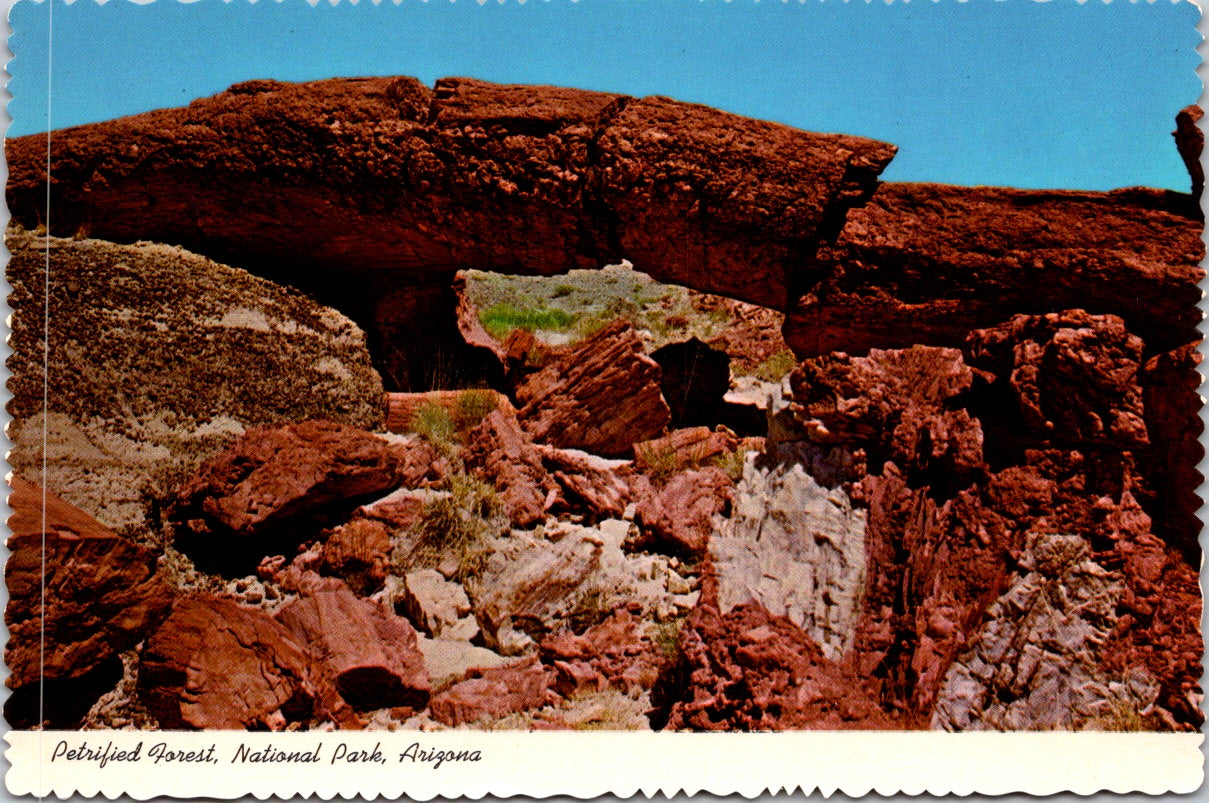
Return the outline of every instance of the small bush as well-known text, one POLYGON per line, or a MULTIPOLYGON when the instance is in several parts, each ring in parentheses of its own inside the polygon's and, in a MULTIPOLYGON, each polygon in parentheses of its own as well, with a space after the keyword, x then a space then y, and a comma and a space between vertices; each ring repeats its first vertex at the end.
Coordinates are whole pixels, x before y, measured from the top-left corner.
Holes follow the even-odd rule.
POLYGON ((557 285, 552 292, 552 298, 561 298, 572 295, 575 292, 576 288, 570 285, 565 284, 557 285))
POLYGON ((602 585, 594 584, 584 589, 576 599, 568 615, 567 621, 572 631, 578 634, 604 621, 611 613, 618 601, 613 590, 602 585))
POLYGON ((502 301, 480 312, 480 321, 489 334, 501 339, 514 329, 565 331, 574 325, 577 317, 560 309, 553 309, 542 306, 534 308, 519 308, 502 301))
POLYGON ((460 392, 456 398, 452 420, 454 427, 459 431, 464 431, 475 427, 488 415, 497 408, 497 397, 493 391, 485 389, 469 389, 460 392))
POLYGON ((784 376, 794 369, 797 365, 796 357, 791 350, 785 349, 768 358, 755 367, 753 373, 759 380, 770 382, 780 382, 784 376))
MULTIPOLYGON (((635 445, 637 461, 644 465, 643 471, 656 486, 663 486, 674 476, 683 471, 699 467, 707 461, 704 453, 705 449, 704 443, 682 452, 667 446, 660 447, 649 443, 635 445)), ((715 463, 724 456, 714 458, 715 463)))
POLYGON ((681 616, 667 621, 655 624, 651 629, 650 634, 652 642, 658 649, 667 664, 677 661, 682 650, 681 639, 681 627, 684 620, 681 616))
POLYGON ((458 558, 457 581, 462 582, 480 575, 488 555, 487 540, 497 528, 494 520, 500 516, 501 507, 494 488, 486 483, 463 473, 454 473, 449 480, 449 495, 425 504, 415 550, 404 562, 408 566, 437 566, 446 555, 453 554, 458 558))
POLYGON ((734 451, 715 456, 711 463, 724 471, 733 483, 738 483, 742 478, 746 463, 748 452, 747 448, 741 447, 734 451))
POLYGON ((439 404, 431 403, 425 403, 417 408, 408 427, 409 430, 418 434, 437 446, 448 446, 455 443, 457 428, 448 410, 439 404))

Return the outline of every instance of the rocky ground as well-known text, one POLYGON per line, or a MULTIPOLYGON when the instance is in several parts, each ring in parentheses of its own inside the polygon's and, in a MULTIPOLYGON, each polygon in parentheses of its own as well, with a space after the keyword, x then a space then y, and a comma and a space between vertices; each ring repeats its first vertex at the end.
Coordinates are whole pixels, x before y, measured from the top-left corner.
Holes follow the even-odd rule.
MULTIPOLYGON (((256 251, 249 264, 272 281, 174 247, 11 230, 13 461, 7 718, 14 726, 279 729, 511 728, 748 730, 865 728, 1194 730, 1201 725, 1196 312, 1200 225, 1178 193, 1038 193, 875 183, 893 148, 861 139, 806 134, 671 101, 449 81, 432 91, 401 78, 302 85, 251 83, 189 107, 86 128, 58 140, 65 189, 97 186, 61 202, 101 206, 92 223, 117 241, 142 219, 149 236, 182 243, 173 187, 205 156, 212 133, 276 103, 319 143, 323 125, 340 147, 298 142, 259 161, 299 198, 325 204, 408 174, 397 196, 349 205, 349 214, 380 220, 392 203, 400 215, 369 244, 335 238, 305 255, 288 228, 222 210, 248 178, 240 150, 273 137, 222 145, 215 180, 196 199, 193 244, 212 255, 256 251), (364 333, 306 278, 369 253, 398 259, 355 287, 368 294, 387 288, 364 333), (540 278, 453 271, 455 263, 522 271, 545 260, 570 273, 540 278), (622 262, 596 271, 578 268, 618 244, 668 286, 622 262), (43 266, 51 263, 49 364, 43 399, 43 266), (685 226, 686 187, 714 203, 698 231, 685 226), (153 151, 105 151, 106 126, 153 151), (428 158, 496 183, 470 190, 428 158), (262 264, 295 248, 301 279, 262 264), (488 237, 510 213, 530 228, 488 237), (144 184, 161 192, 159 207, 142 210, 144 184), (37 645, 45 632, 49 658, 39 679, 37 645), (528 219, 512 208, 520 197, 541 213, 528 219), (739 291, 743 279, 768 279, 759 291, 739 291), (49 705, 37 718, 39 681, 49 705)), ((18 221, 37 181, 17 140, 10 197, 18 221)))

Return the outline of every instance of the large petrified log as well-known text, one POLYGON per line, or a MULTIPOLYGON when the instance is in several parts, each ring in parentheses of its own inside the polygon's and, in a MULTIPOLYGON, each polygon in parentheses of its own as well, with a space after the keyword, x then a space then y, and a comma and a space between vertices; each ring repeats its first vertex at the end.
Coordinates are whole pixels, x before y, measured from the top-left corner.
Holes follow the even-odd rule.
MULTIPOLYGON (((277 274, 286 281, 324 285, 328 293, 351 299, 348 268, 452 271, 467 265, 506 272, 553 274, 577 267, 593 268, 626 257, 654 277, 779 308, 787 302, 785 277, 822 233, 842 218, 844 209, 868 195, 895 148, 859 137, 810 133, 663 98, 636 99, 614 94, 548 87, 496 85, 464 78, 441 78, 431 90, 412 78, 329 79, 300 85, 254 80, 185 106, 57 132, 52 140, 51 221, 69 235, 85 224, 94 236, 120 241, 153 239, 277 274), (307 226, 280 225, 306 217, 307 226)), ((9 142, 9 205, 16 220, 33 228, 43 211, 48 185, 45 136, 33 135, 9 142)))
POLYGON ((286 548, 318 534, 323 525, 337 522, 359 504, 400 486, 414 487, 435 480, 440 465, 434 448, 420 440, 391 442, 359 429, 324 421, 307 421, 278 427, 249 430, 225 452, 207 462, 178 495, 174 517, 181 525, 176 536, 180 545, 197 559, 216 561, 215 568, 224 569, 250 559, 252 567, 266 554, 287 554, 286 548))
POLYGON ((518 402, 523 405, 518 415, 522 425, 535 441, 565 448, 575 448, 610 457, 626 455, 634 443, 661 435, 671 420, 670 411, 660 392, 660 365, 643 353, 641 341, 631 324, 617 320, 587 339, 555 362, 528 378, 516 391, 518 402))
MULTIPOLYGON (((86 687, 94 693, 91 700, 82 701, 84 711, 106 688, 97 688, 85 678, 146 637, 168 614, 174 594, 158 573, 155 553, 113 534, 87 514, 14 473, 9 503, 14 512, 8 521, 12 534, 6 543, 11 553, 4 570, 10 600, 4 612, 9 635, 4 657, 10 672, 5 684, 16 691, 5 708, 12 725, 41 725, 34 710, 25 711, 25 697, 35 694, 41 682, 77 681, 82 695, 86 687)), ((48 684, 42 716, 59 726, 75 724, 59 720, 56 711, 61 696, 72 692, 61 683, 54 694, 48 684)))
POLYGON ((1171 349, 1196 338, 1202 246, 1201 223, 1191 211, 1188 196, 1142 189, 1095 193, 885 183, 866 205, 851 211, 837 239, 819 250, 817 261, 824 278, 803 290, 787 317, 783 334, 800 358, 840 350, 861 354, 872 348, 898 348, 915 344, 960 346, 970 330, 996 325, 1016 314, 1040 314, 1072 308, 1116 315, 1154 351, 1171 349))
POLYGON ((520 427, 513 413, 496 410, 485 417, 481 423, 468 434, 464 457, 466 464, 477 475, 493 483, 499 491, 506 512, 515 526, 528 527, 544 520, 548 496, 558 488, 542 464, 542 457, 529 437, 520 427))

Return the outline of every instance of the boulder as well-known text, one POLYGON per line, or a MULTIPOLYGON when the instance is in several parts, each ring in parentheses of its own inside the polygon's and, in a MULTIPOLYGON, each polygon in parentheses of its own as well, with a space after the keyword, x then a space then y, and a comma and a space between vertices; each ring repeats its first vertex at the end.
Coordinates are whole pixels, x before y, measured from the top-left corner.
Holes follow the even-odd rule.
POLYGON ((325 525, 343 520, 359 503, 400 486, 414 486, 433 481, 432 448, 421 441, 390 443, 365 431, 326 421, 311 421, 248 431, 228 451, 206 463, 179 493, 173 517, 181 524, 177 537, 183 551, 225 567, 250 557, 252 566, 265 554, 281 554, 325 525))
POLYGON ((734 482, 717 466, 677 473, 656 495, 647 497, 638 503, 634 516, 642 535, 632 546, 636 548, 650 548, 663 550, 694 559, 705 557, 714 527, 714 516, 727 512, 734 497, 734 482))
POLYGON ((1110 315, 1091 315, 1077 309, 1037 316, 1018 315, 1000 326, 974 331, 968 336, 965 351, 970 365, 994 374, 1016 405, 1021 426, 1015 426, 1005 437, 1073 448, 1108 444, 1119 449, 1135 449, 1149 443, 1143 412, 1143 394, 1139 382, 1143 345, 1140 339, 1127 331, 1121 318, 1110 315))
POLYGON ((839 350, 861 355, 872 349, 900 349, 914 344, 960 347, 971 330, 997 325, 1017 314, 1039 315, 1062 309, 1082 309, 1092 314, 1115 314, 1153 350, 1165 351, 1196 339, 1202 247, 1200 214, 1188 197, 1159 190, 1128 189, 1105 192, 1048 191, 987 187, 972 188, 931 184, 882 183, 867 204, 850 211, 836 240, 820 248, 814 259, 817 278, 788 311, 783 336, 800 359, 839 350))
POLYGON ((633 327, 624 321, 617 321, 600 330, 542 370, 530 376, 517 388, 516 396, 521 408, 519 416, 522 425, 534 440, 559 447, 580 449, 609 457, 627 455, 633 444, 662 434, 670 421, 670 411, 660 392, 660 366, 644 354, 641 341, 633 327))
POLYGON ((551 672, 533 657, 499 667, 468 670, 463 680, 434 695, 429 705, 429 714, 444 725, 455 726, 485 719, 494 719, 541 707, 550 701, 551 672))
POLYGON ((278 609, 274 616, 299 642, 308 645, 315 664, 316 685, 331 684, 347 704, 358 711, 404 706, 420 712, 428 702, 430 689, 422 654, 418 650, 416 632, 406 620, 389 614, 370 602, 359 599, 340 582, 318 580, 304 585, 297 597, 278 609))
POLYGON ((737 607, 725 616, 708 604, 693 610, 681 634, 678 660, 668 670, 685 681, 678 695, 669 696, 668 686, 657 688, 657 704, 663 703, 652 724, 677 730, 733 731, 805 729, 881 729, 909 727, 910 719, 897 719, 882 710, 862 680, 826 658, 818 646, 791 621, 771 615, 754 601, 737 607))
POLYGON ((867 576, 865 549, 866 511, 855 508, 848 494, 840 487, 825 488, 810 474, 811 458, 816 450, 801 443, 797 449, 781 448, 775 454, 750 458, 734 491, 730 519, 716 523, 708 542, 719 611, 724 614, 753 599, 773 616, 784 616, 812 639, 829 659, 837 660, 852 646, 867 576))
MULTIPOLYGON (((404 576, 401 592, 395 599, 395 608, 420 631, 434 638, 442 637, 451 638, 458 626, 473 610, 463 587, 457 583, 448 581, 436 569, 419 569, 408 573, 404 576)), ((473 632, 467 635, 467 640, 477 632, 477 624, 473 632)))
POLYGON ((4 240, 12 256, 7 265, 12 319, 10 370, 12 466, 39 478, 63 497, 122 534, 158 524, 157 517, 182 477, 227 446, 244 428, 320 416, 358 427, 374 428, 382 422, 381 381, 372 368, 364 334, 347 318, 301 294, 178 248, 145 242, 125 246, 99 240, 43 238, 11 229, 4 240), (44 306, 44 270, 48 254, 54 266, 48 308, 44 306), (43 410, 43 359, 47 362, 48 408, 43 410), (49 312, 49 342, 43 338, 43 311, 49 312))
POLYGON ((400 488, 376 500, 356 508, 351 515, 352 520, 362 519, 379 522, 385 525, 392 534, 415 529, 422 521, 425 507, 432 502, 445 496, 448 492, 444 491, 436 491, 429 488, 400 488))
POLYGON ((506 654, 516 654, 529 648, 535 640, 552 631, 570 615, 578 599, 591 585, 600 566, 604 541, 588 529, 576 528, 569 532, 560 532, 561 537, 555 542, 523 533, 515 533, 509 538, 497 539, 479 582, 472 591, 472 602, 486 645, 506 654))
MULTIPOLYGON (((9 633, 4 659, 10 673, 5 684, 15 690, 13 697, 43 694, 42 716, 62 727, 75 727, 74 716, 59 717, 55 710, 73 693, 87 698, 72 710, 81 715, 107 689, 98 679, 120 654, 146 638, 169 614, 175 592, 157 572, 157 557, 153 552, 119 537, 84 512, 15 473, 11 475, 9 557, 4 569, 9 598, 4 617, 9 633)), ((29 719, 19 712, 20 700, 5 707, 12 724, 29 719)), ((42 725, 35 712, 26 727, 42 725)))
POLYGON ((497 488, 506 513, 516 527, 529 527, 543 520, 557 487, 543 465, 541 456, 527 434, 521 429, 514 415, 496 410, 486 416, 481 423, 467 434, 463 455, 467 466, 477 476, 490 482, 497 488))
POLYGON ((319 570, 323 574, 340 578, 359 596, 368 596, 381 588, 390 569, 392 548, 388 529, 380 520, 362 518, 353 520, 334 529, 323 544, 322 561, 319 570))
POLYGON ((308 720, 315 713, 317 692, 310 679, 310 659, 302 645, 281 625, 260 609, 245 607, 219 597, 197 594, 179 598, 166 622, 148 640, 141 651, 138 677, 140 697, 165 729, 283 729, 288 721, 308 720))
POLYGON ((584 511, 598 518, 620 518, 635 497, 635 479, 631 461, 607 459, 575 449, 564 449, 538 444, 536 448, 545 466, 559 487, 565 505, 573 511, 584 511))
POLYGON ((636 613, 642 611, 639 605, 631 604, 615 610, 602 622, 577 635, 569 630, 563 630, 546 637, 540 644, 541 660, 555 669, 554 689, 568 699, 579 692, 600 690, 607 687, 617 688, 627 694, 652 688, 667 657, 662 646, 654 642, 636 613))
POLYGON ((735 452, 741 447, 741 440, 723 428, 713 431, 703 426, 671 430, 667 435, 634 444, 635 465, 641 470, 657 474, 708 464, 735 452))

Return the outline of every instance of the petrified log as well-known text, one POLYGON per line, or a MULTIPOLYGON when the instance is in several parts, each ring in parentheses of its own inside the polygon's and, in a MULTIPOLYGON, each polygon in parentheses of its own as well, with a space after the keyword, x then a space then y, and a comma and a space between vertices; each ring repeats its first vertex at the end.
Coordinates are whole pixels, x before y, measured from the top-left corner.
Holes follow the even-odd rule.
MULTIPOLYGON (((298 284, 324 285, 328 295, 352 296, 348 270, 454 271, 466 265, 502 272, 552 274, 629 259, 656 278, 769 306, 785 307, 787 274, 819 237, 870 192, 896 148, 859 137, 810 133, 663 98, 636 99, 614 94, 540 86, 497 85, 464 78, 441 78, 431 90, 411 78, 330 79, 302 84, 252 80, 186 106, 56 132, 52 140, 51 221, 69 235, 86 223, 94 236, 119 241, 147 239, 176 244, 298 284), (307 216, 307 227, 279 225, 287 217, 307 216)), ((46 209, 46 137, 35 134, 10 141, 8 201, 15 220, 33 228, 46 209)))
POLYGON ((528 436, 520 427, 514 415, 497 410, 489 414, 467 437, 467 445, 464 451, 465 462, 475 474, 493 483, 499 491, 506 512, 515 526, 528 527, 544 520, 548 497, 557 488, 543 465, 541 456, 528 436))
POLYGON ((227 599, 198 594, 179 598, 165 624, 150 638, 142 650, 139 669, 139 694, 163 727, 171 729, 241 729, 257 727, 283 728, 287 720, 301 720, 313 714, 316 692, 310 681, 309 656, 288 631, 261 610, 241 606, 227 599))
POLYGON ((728 510, 734 496, 734 484, 720 468, 709 466, 676 474, 658 494, 644 499, 637 505, 634 521, 639 525, 641 536, 632 546, 643 549, 652 548, 691 558, 701 558, 706 554, 713 525, 713 517, 728 510))
POLYGON ((323 544, 320 573, 341 578, 357 595, 366 596, 382 588, 390 566, 392 546, 388 529, 381 520, 367 518, 357 518, 334 529, 323 544))
POLYGON ((620 456, 628 453, 634 443, 661 435, 670 421, 670 411, 660 392, 660 366, 643 353, 641 341, 631 325, 623 321, 617 321, 602 329, 552 364, 527 379, 517 390, 517 400, 522 406, 518 418, 533 440, 564 448, 575 448, 607 456, 620 456))
POLYGON ((1188 212, 1188 197, 1141 189, 1094 193, 887 183, 880 186, 866 205, 851 211, 836 241, 818 250, 818 269, 827 276, 806 289, 787 315, 784 339, 800 358, 840 350, 859 355, 873 348, 900 348, 916 344, 960 347, 970 330, 997 325, 1017 314, 1042 314, 1075 307, 1096 314, 1115 314, 1154 351, 1171 349, 1196 338, 1202 246, 1200 221, 1188 212))
POLYGON ((8 522, 12 532, 6 544, 12 553, 4 569, 10 599, 4 615, 10 633, 4 657, 11 673, 5 683, 13 689, 43 680, 79 677, 139 642, 167 616, 174 593, 158 574, 155 553, 115 535, 82 511, 15 474, 9 502, 14 511, 8 522))
POLYGON ((429 709, 433 718, 447 725, 454 726, 485 718, 495 718, 540 707, 548 701, 552 674, 535 656, 505 666, 483 669, 470 669, 464 679, 432 698, 429 709))
POLYGON ((633 467, 629 461, 607 459, 578 450, 564 449, 538 444, 536 448, 545 466, 562 491, 563 500, 572 510, 584 510, 598 517, 620 517, 635 496, 633 467))
POLYGON ((275 616, 296 639, 308 645, 316 667, 317 684, 332 683, 339 694, 352 708, 359 711, 393 707, 408 707, 418 712, 427 705, 430 689, 422 655, 418 650, 415 629, 404 619, 386 613, 373 603, 359 599, 343 584, 329 581, 303 583, 299 596, 278 610, 275 616))
POLYGON ((414 431, 417 421, 417 412, 426 407, 439 408, 447 413, 455 430, 463 431, 477 425, 485 415, 493 410, 501 410, 515 415, 514 407, 505 395, 493 390, 476 388, 460 390, 437 390, 419 393, 386 393, 387 409, 385 427, 389 432, 402 433, 414 431))

